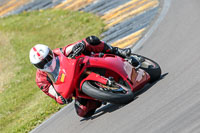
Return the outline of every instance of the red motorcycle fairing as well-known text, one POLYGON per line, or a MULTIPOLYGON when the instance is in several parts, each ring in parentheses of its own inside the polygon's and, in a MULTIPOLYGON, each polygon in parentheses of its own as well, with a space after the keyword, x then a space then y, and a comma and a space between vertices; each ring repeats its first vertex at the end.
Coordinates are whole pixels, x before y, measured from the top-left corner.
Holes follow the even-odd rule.
MULTIPOLYGON (((127 82, 132 89, 132 86, 127 80, 130 74, 125 70, 131 70, 128 72, 133 73, 131 72, 134 68, 128 63, 129 62, 125 63, 124 59, 121 58, 117 56, 108 54, 106 54, 102 57, 99 57, 97 56, 85 58, 83 62, 85 63, 85 68, 82 69, 93 68, 104 68, 105 70, 109 70, 114 72, 118 74, 119 76, 123 78, 123 80, 127 81, 127 82)), ((83 80, 80 85, 80 89, 81 87, 83 82, 87 80, 92 80, 100 82, 99 79, 95 78, 91 78, 91 76, 89 76, 83 80)), ((106 71, 107 75, 110 72, 106 71)), ((107 77, 111 76, 113 75, 110 75, 107 77)), ((100 83, 103 83, 103 79, 102 82, 100 83)), ((92 73, 93 75, 95 74, 93 73, 92 73)), ((113 77, 115 78, 114 75, 113 77)), ((98 75, 97 73, 96 75, 98 75)))
POLYGON ((121 58, 117 56, 113 55, 111 55, 107 54, 102 57, 90 57, 89 59, 89 63, 88 67, 99 67, 111 70, 117 73, 124 78, 128 78, 129 76, 128 72, 126 71, 127 70, 125 69, 130 70, 130 74, 133 68, 133 66, 131 66, 128 62, 124 62, 124 59, 121 58))
POLYGON ((106 54, 102 57, 94 56, 96 55, 90 56, 84 56, 84 55, 76 57, 76 59, 72 59, 67 57, 62 54, 58 55, 60 56, 57 56, 60 62, 60 67, 58 76, 56 82, 54 83, 54 87, 57 92, 65 98, 70 98, 76 91, 76 96, 84 98, 93 99, 93 98, 88 96, 83 93, 80 92, 79 88, 81 88, 83 82, 87 80, 92 80, 100 82, 106 85, 107 79, 95 73, 89 73, 92 75, 90 75, 85 78, 80 82, 80 77, 87 69, 92 67, 95 68, 104 68, 109 76, 109 70, 113 72, 118 74, 122 79, 128 83, 132 91, 135 91, 139 89, 143 86, 148 82, 150 78, 148 74, 142 70, 140 69, 136 72, 134 67, 127 62, 122 58, 114 55, 106 54))
POLYGON ((143 70, 142 69, 138 69, 136 73, 136 70, 133 74, 132 72, 132 78, 131 79, 133 82, 134 89, 131 91, 136 91, 140 89, 146 84, 150 81, 150 77, 148 73, 147 73, 143 70), (137 76, 134 76, 135 75, 137 76))
MULTIPOLYGON (((82 61, 86 63, 84 64, 88 64, 84 66, 86 67, 103 68, 107 69, 105 70, 110 70, 118 74, 121 78, 128 83, 131 88, 132 91, 136 91, 146 84, 150 79, 149 75, 148 74, 143 71, 145 70, 139 69, 137 73, 135 69, 130 63, 127 62, 122 58, 114 55, 106 54, 102 57, 93 57, 85 58, 85 61, 82 61)), ((99 81, 95 78, 90 78, 90 76, 89 76, 83 80, 80 85, 80 89, 81 87, 83 82, 87 80, 90 80, 99 81)), ((100 82, 103 83, 103 82, 104 81, 100 82)), ((85 67, 84 69, 86 69, 85 67)))
POLYGON ((74 81, 73 83, 76 68, 77 60, 75 59, 70 59, 65 56, 62 54, 61 53, 58 57, 60 62, 60 67, 59 74, 57 78, 57 81, 53 84, 56 91, 65 98, 67 98, 71 97, 74 90, 74 81))

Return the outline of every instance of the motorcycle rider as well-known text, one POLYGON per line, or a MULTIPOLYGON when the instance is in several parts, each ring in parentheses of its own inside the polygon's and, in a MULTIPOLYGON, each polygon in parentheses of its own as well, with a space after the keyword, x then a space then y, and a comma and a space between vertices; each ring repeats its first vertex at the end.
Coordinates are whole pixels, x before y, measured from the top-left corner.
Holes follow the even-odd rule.
MULTIPOLYGON (((100 52, 114 54, 119 56, 123 58, 129 57, 131 53, 131 49, 129 48, 122 49, 115 47, 113 47, 100 40, 98 37, 94 36, 90 36, 84 39, 68 45, 62 48, 59 48, 52 50, 47 46, 42 44, 38 44, 31 48, 29 56, 30 60, 31 63, 37 68, 36 77, 36 83, 39 88, 47 95, 51 97, 56 100, 57 103, 62 104, 71 103, 72 99, 73 98, 65 99, 54 90, 53 84, 50 78, 47 73, 48 72, 52 72, 55 68, 55 57, 62 53, 63 54, 68 57, 70 57, 69 56, 71 52, 75 52, 77 49, 81 49, 81 52, 86 55, 90 55, 92 53, 90 52, 98 53, 100 52)), ((76 99, 75 100, 75 108, 78 115, 82 117, 88 117, 94 114, 96 108, 100 107, 102 103, 97 101, 80 98, 76 99)), ((129 59, 129 60, 132 64, 136 66, 138 65, 138 61, 137 60, 133 58, 129 59)))

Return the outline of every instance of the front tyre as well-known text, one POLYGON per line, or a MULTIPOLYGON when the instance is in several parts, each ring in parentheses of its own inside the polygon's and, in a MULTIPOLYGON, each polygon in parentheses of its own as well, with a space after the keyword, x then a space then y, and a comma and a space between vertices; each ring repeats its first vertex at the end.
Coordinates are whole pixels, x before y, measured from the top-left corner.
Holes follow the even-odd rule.
POLYGON ((108 102, 116 104, 126 104, 132 101, 134 98, 133 92, 128 88, 120 84, 116 83, 113 85, 112 86, 108 86, 96 81, 85 81, 82 86, 82 91, 89 96, 99 100, 102 101, 108 102))

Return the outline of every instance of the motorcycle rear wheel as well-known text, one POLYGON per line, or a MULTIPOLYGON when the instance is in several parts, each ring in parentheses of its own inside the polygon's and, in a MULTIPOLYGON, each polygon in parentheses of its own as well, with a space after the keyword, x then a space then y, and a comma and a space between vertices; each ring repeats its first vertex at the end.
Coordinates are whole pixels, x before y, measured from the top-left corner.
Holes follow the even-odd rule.
POLYGON ((82 91, 89 96, 92 97, 101 101, 109 102, 115 104, 126 104, 132 101, 134 98, 133 92, 127 87, 124 86, 117 83, 118 88, 115 86, 111 86, 103 85, 103 84, 96 81, 85 81, 82 86, 82 91), (117 88, 114 88, 115 87, 117 88))
POLYGON ((140 68, 147 72, 150 76, 150 83, 157 81, 159 78, 160 80, 161 73, 161 69, 158 63, 146 57, 140 55, 134 54, 131 55, 135 56, 140 57, 144 59, 144 61, 140 62, 141 64, 140 68))

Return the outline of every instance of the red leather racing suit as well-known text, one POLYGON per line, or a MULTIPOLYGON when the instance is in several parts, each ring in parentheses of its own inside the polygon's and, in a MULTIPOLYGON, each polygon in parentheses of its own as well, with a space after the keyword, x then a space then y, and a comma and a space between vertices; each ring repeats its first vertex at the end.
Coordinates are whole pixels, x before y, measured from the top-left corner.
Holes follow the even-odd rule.
MULTIPOLYGON (((62 48, 62 50, 65 56, 68 56, 74 46, 79 43, 83 41, 85 42, 85 48, 84 52, 86 53, 95 52, 108 52, 109 50, 109 46, 105 43, 104 42, 99 40, 98 38, 94 36, 91 36, 79 41, 72 44, 70 44, 62 48)), ((39 88, 47 95, 56 100, 59 104, 63 104, 61 97, 62 96, 58 96, 53 87, 52 82, 45 72, 42 71, 38 69, 36 73, 36 82, 39 88)), ((78 115, 82 117, 88 116, 88 113, 92 114, 91 113, 97 108, 101 106, 101 103, 96 101, 84 99, 76 99, 75 102, 75 108, 78 115)), ((57 53, 59 49, 60 48, 52 50, 56 57, 57 55, 57 53)))

